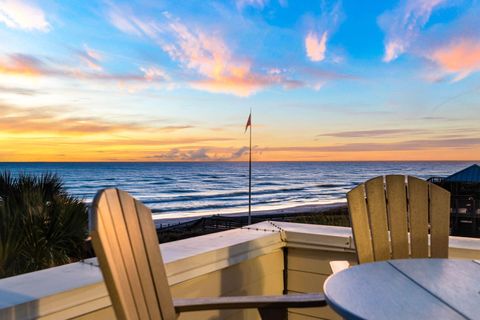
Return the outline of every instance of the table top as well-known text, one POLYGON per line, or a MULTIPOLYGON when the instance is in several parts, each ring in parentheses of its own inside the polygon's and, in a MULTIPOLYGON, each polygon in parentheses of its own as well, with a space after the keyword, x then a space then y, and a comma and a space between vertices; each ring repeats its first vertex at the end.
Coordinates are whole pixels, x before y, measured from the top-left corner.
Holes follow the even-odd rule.
POLYGON ((475 260, 431 259, 408 259, 404 260, 393 260, 364 264, 352 267, 337 273, 329 277, 324 284, 324 291, 327 301, 332 308, 342 316, 348 319, 480 319, 480 262, 475 260))

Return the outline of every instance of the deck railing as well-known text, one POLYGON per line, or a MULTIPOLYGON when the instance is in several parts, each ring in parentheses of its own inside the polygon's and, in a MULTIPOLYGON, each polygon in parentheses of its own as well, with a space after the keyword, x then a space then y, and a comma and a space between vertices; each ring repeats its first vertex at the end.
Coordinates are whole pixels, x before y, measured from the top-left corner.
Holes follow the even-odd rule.
MULTIPOLYGON (((174 297, 198 297, 257 294, 281 294, 285 292, 317 292, 322 290, 323 283, 330 273, 329 260, 355 260, 355 251, 350 228, 280 222, 263 222, 251 226, 163 244, 160 247, 165 260, 168 278, 174 297)), ((111 303, 95 258, 89 260, 0 280, 0 319, 27 319, 37 318, 60 319, 114 319, 111 303)), ((480 239, 451 237, 449 254, 451 258, 471 258, 480 259, 480 239)), ((227 318, 232 319, 253 319, 257 317, 256 310, 237 311, 233 310, 182 314, 181 319, 227 318)), ((289 319, 310 319, 321 318, 334 319, 338 317, 328 308, 313 308, 301 310, 291 309, 289 315, 289 319)))

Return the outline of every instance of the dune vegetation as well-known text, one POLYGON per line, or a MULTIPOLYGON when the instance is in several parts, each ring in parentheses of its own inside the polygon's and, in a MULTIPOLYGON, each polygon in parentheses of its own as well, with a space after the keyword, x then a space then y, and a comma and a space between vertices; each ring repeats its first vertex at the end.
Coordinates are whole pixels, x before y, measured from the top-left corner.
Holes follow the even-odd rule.
POLYGON ((87 206, 80 200, 67 193, 61 180, 57 175, 48 173, 38 176, 23 173, 17 176, 7 171, 0 174, 0 278, 42 269, 76 261, 82 257, 87 234, 88 214, 87 206))

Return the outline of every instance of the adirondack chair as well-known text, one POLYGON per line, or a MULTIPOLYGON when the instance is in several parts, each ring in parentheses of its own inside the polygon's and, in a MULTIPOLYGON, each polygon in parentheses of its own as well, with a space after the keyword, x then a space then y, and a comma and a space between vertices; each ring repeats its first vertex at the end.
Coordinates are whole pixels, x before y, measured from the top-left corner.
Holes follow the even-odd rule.
POLYGON ((310 307, 326 306, 324 294, 308 294, 273 296, 253 296, 188 299, 173 299, 170 291, 154 225, 152 219, 151 210, 125 192, 117 189, 106 189, 98 192, 94 200, 91 211, 92 215, 92 229, 91 233, 92 241, 112 303, 117 319, 161 319, 168 320, 175 319, 180 312, 221 309, 234 309, 257 308, 262 319, 287 319, 287 308, 310 307))
MULTIPOLYGON (((396 175, 378 176, 359 185, 347 193, 348 206, 357 255, 358 263, 364 263, 392 259, 419 258, 448 258, 448 252, 450 201, 450 192, 432 183, 410 176, 396 175)), ((334 273, 349 267, 348 261, 331 261, 330 265, 334 273)))

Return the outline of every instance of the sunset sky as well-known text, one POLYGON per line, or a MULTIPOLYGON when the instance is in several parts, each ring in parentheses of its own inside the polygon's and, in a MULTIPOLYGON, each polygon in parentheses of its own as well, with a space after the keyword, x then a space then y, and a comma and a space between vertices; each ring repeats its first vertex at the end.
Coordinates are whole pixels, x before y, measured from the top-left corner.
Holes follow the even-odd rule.
POLYGON ((297 0, 177 1, 153 0, 129 1, 54 1, 0 0, 0 161, 238 161, 248 159, 248 135, 243 132, 251 107, 253 111, 253 158, 258 161, 402 160, 480 160, 480 2, 459 0, 363 1, 303 1, 297 0))

